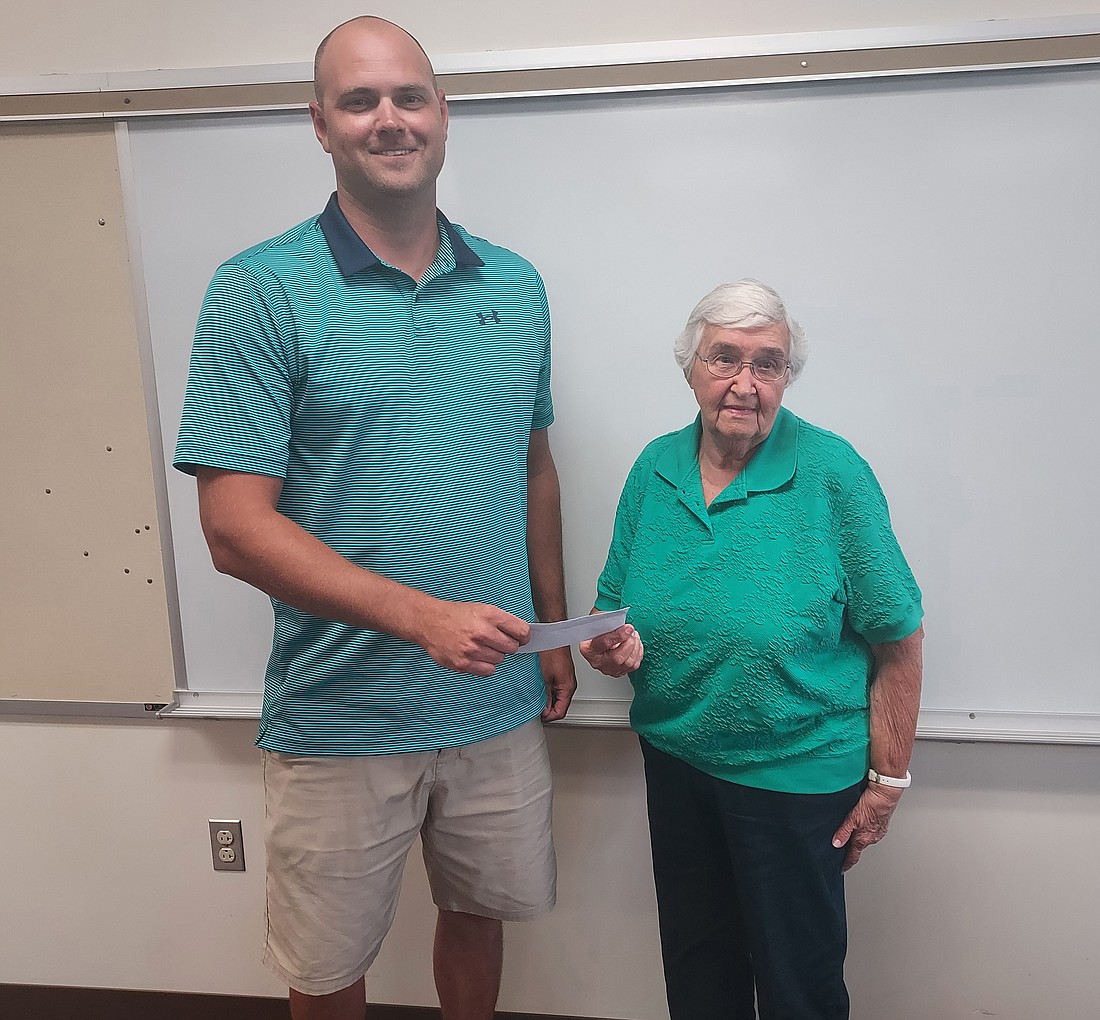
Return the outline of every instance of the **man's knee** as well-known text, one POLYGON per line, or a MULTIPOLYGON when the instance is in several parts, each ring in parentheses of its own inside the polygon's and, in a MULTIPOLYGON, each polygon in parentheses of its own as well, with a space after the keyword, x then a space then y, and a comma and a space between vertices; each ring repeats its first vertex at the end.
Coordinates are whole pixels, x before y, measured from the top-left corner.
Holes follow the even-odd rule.
POLYGON ((439 930, 455 937, 478 942, 499 942, 503 937, 503 923, 500 919, 466 912, 439 909, 437 925, 439 930))

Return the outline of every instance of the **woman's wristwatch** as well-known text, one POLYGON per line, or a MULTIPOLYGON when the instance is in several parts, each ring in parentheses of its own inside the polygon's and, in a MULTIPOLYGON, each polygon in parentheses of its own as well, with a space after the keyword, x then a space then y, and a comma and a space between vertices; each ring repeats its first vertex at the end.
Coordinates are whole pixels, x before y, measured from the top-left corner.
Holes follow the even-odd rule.
POLYGON ((912 779, 910 772, 906 771, 904 778, 899 778, 882 775, 873 769, 869 769, 867 778, 871 782, 879 784, 888 787, 899 789, 903 789, 907 788, 911 785, 912 779))

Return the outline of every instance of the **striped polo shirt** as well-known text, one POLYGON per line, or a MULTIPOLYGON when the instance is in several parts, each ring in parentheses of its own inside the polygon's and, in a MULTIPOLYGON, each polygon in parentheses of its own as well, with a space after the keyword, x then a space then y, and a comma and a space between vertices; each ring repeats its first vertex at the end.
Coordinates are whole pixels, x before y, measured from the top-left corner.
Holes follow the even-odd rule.
MULTIPOLYGON (((333 196, 323 213, 229 260, 215 272, 199 316, 174 464, 187 473, 205 466, 283 478, 278 510, 346 558, 372 571, 445 600, 486 602, 534 622, 526 543, 526 469, 530 433, 551 424, 549 313, 543 283, 529 262, 438 217, 440 242, 437 257, 419 282, 376 257, 351 228, 333 196)), ((488 679, 457 673, 438 665, 418 646, 390 635, 323 620, 274 600, 274 641, 266 673, 259 746, 287 753, 346 755, 404 752, 461 745, 501 734, 538 716, 547 700, 536 654, 511 654, 488 679)))

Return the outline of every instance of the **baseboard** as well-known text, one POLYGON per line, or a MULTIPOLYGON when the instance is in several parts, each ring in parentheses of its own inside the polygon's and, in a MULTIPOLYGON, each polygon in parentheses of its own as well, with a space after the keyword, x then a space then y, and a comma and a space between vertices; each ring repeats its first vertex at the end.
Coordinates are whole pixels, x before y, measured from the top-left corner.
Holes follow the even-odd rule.
MULTIPOLYGON (((291 1020, 286 999, 150 991, 7 984, 0 984, 0 1015, 7 1020, 291 1020)), ((437 1008, 376 1004, 367 1004, 367 1020, 438 1020, 440 1013, 437 1008)), ((542 1014, 498 1013, 499 1020, 566 1020, 542 1014)), ((595 1018, 570 1018, 570 1020, 595 1020, 595 1018)))

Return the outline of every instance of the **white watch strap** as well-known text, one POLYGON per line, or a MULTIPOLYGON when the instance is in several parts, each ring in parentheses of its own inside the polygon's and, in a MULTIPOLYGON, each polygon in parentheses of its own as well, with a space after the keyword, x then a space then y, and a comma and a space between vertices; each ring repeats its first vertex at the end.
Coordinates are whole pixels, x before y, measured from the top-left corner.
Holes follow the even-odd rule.
POLYGON ((907 788, 911 785, 912 779, 910 772, 907 770, 904 778, 899 778, 882 775, 873 769, 869 769, 868 774, 868 779, 872 782, 889 787, 901 789, 907 788))

